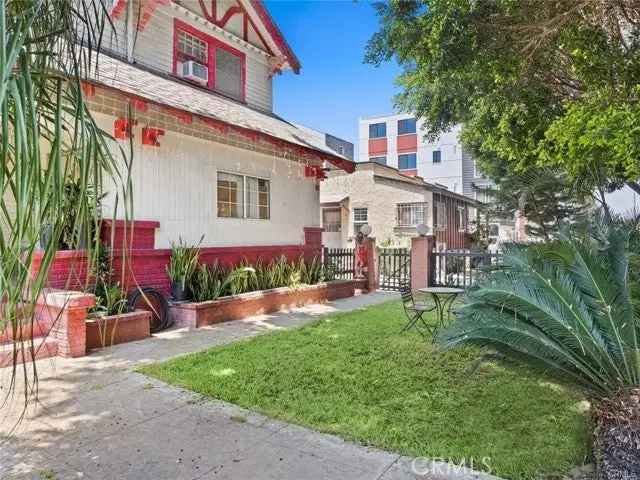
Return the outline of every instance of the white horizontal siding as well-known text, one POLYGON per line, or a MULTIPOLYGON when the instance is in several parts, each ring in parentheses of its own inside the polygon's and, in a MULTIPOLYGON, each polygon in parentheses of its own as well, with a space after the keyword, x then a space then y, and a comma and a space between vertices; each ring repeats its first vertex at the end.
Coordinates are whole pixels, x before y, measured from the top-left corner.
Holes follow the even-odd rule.
POLYGON ((189 16, 169 6, 159 6, 154 13, 153 17, 144 30, 136 34, 134 57, 136 62, 148 67, 167 73, 172 73, 173 67, 173 25, 174 17, 196 28, 246 54, 246 100, 248 105, 266 111, 272 111, 272 82, 270 77, 267 58, 237 42, 233 42, 207 27, 207 21, 196 21, 193 16, 189 16))
MULTIPOLYGON (((304 177, 304 167, 291 161, 169 132, 160 139, 161 147, 141 146, 140 141, 141 135, 139 126, 134 132, 134 159, 132 171, 134 211, 137 220, 155 220, 161 223, 156 235, 156 248, 168 247, 180 237, 190 243, 197 242, 204 233, 203 246, 269 245, 300 244, 304 242, 303 228, 309 226, 320 226, 319 194, 313 180, 304 177), (270 179, 271 195, 271 218, 267 220, 217 218, 216 190, 217 172, 221 170, 270 179)), ((98 123, 108 131, 113 127, 113 117, 97 114, 98 123)), ((113 191, 104 203, 105 215, 109 216, 113 210, 113 191)))

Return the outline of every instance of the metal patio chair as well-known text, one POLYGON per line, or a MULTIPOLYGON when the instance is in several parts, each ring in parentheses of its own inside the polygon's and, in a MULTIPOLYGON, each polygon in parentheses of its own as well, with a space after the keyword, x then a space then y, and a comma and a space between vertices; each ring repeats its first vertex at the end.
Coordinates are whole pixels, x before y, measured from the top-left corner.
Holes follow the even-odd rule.
POLYGON ((423 317, 424 314, 435 310, 437 306, 433 303, 421 302, 416 302, 409 286, 402 286, 400 291, 403 307, 408 321, 401 331, 404 332, 414 328, 424 337, 426 337, 423 327, 433 336, 437 330, 437 326, 429 323, 423 317))

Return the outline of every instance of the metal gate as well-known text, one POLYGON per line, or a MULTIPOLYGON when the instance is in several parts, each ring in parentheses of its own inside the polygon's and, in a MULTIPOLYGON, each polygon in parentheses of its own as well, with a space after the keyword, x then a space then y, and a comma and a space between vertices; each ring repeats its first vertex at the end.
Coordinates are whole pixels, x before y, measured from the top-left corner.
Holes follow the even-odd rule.
POLYGON ((402 248, 384 248, 379 250, 378 259, 379 281, 379 288, 386 290, 399 290, 401 287, 410 285, 411 277, 411 250, 402 248))
POLYGON ((355 271, 355 249, 351 248, 324 248, 323 258, 325 267, 330 278, 336 279, 353 279, 355 271))

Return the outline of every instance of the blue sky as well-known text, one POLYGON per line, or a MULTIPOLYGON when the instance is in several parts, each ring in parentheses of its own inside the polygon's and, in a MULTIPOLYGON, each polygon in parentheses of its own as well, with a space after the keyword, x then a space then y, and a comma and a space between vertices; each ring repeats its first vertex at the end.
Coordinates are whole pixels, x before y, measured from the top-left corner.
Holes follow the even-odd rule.
POLYGON ((401 69, 393 62, 377 68, 363 63, 364 52, 367 41, 378 28, 378 20, 372 5, 368 1, 336 0, 295 1, 287 0, 267 0, 265 4, 302 64, 302 70, 298 76, 288 71, 276 77, 274 87, 275 96, 274 103, 275 111, 286 119, 329 133, 356 143, 357 139, 357 122, 359 117, 391 112, 393 108, 392 96, 398 91, 393 82, 401 69))

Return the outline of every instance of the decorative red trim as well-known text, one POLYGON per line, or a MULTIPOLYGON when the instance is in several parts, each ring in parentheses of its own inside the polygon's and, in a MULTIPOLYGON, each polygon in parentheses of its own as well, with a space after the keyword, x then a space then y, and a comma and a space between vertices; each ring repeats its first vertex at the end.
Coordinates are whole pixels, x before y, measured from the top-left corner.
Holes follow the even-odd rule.
POLYGON ((81 81, 81 88, 86 98, 90 98, 94 96, 95 96, 95 85, 85 81, 81 81))
POLYGON ((171 0, 146 0, 143 4, 139 22, 137 26, 137 31, 144 31, 144 30, 151 19, 158 5, 162 5, 164 6, 169 4, 171 0))
POLYGON ((186 124, 191 124, 193 121, 193 116, 191 113, 169 107, 164 107, 163 110, 167 113, 175 117, 183 123, 186 124))
POLYGON ((229 131, 230 125, 226 124, 225 123, 211 118, 201 117, 200 120, 203 123, 216 130, 222 134, 227 134, 229 131))
POLYGON ((396 145, 397 143, 397 151, 401 153, 415 153, 417 150, 417 134, 406 134, 397 136, 396 145))
POLYGON ((114 138, 119 139, 124 139, 133 138, 132 127, 138 123, 134 119, 133 121, 126 118, 116 118, 114 122, 114 138))
POLYGON ((207 10, 203 0, 199 0, 199 3, 203 14, 207 20, 213 23, 216 23, 216 0, 211 0, 212 9, 212 13, 210 14, 207 10))
POLYGON ((274 42, 282 52, 287 59, 292 68, 295 73, 299 73, 301 66, 299 61, 293 52, 275 23, 261 0, 250 0, 251 5, 255 10, 274 42))
POLYGON ((123 12, 124 12, 127 5, 127 0, 115 0, 114 4, 111 11, 111 15, 112 19, 118 19, 123 12))
POLYGON ((178 19, 174 19, 173 54, 173 74, 177 76, 177 64, 179 60, 178 43, 178 32, 182 31, 191 35, 207 43, 208 57, 208 66, 209 77, 207 87, 212 90, 217 91, 215 87, 215 64, 216 60, 215 53, 215 48, 221 48, 240 58, 241 64, 241 97, 240 101, 246 102, 246 55, 240 51, 178 19))
POLYGON ((154 128, 148 127, 144 127, 142 130, 142 144, 145 145, 156 146, 156 147, 160 146, 159 137, 164 135, 165 131, 161 129, 154 128))
POLYGON ((237 14, 242 13, 242 8, 236 5, 237 6, 231 6, 225 13, 218 23, 219 26, 223 28, 234 15, 237 14))
POLYGON ((247 12, 243 10, 243 39, 248 42, 248 22, 249 18, 247 12))
POLYGON ((134 109, 138 111, 145 112, 147 111, 148 107, 148 105, 146 101, 136 98, 131 99, 131 104, 134 109))
MULTIPOLYGON (((282 151, 288 150, 289 151, 298 152, 302 155, 316 159, 321 162, 326 161, 348 173, 353 173, 355 170, 355 163, 345 159, 308 147, 301 146, 259 131, 241 127, 219 120, 178 109, 152 100, 147 100, 148 103, 156 105, 162 108, 182 112, 197 118, 203 123, 217 130, 222 134, 226 134, 231 131, 236 133, 241 132, 254 132, 257 140, 274 146, 282 151)), ((128 98, 137 98, 136 95, 126 93, 121 91, 116 88, 103 85, 99 87, 109 90, 115 91, 128 98)))
POLYGON ((387 153, 387 137, 381 138, 369 139, 368 144, 368 152, 369 156, 373 156, 387 153))

